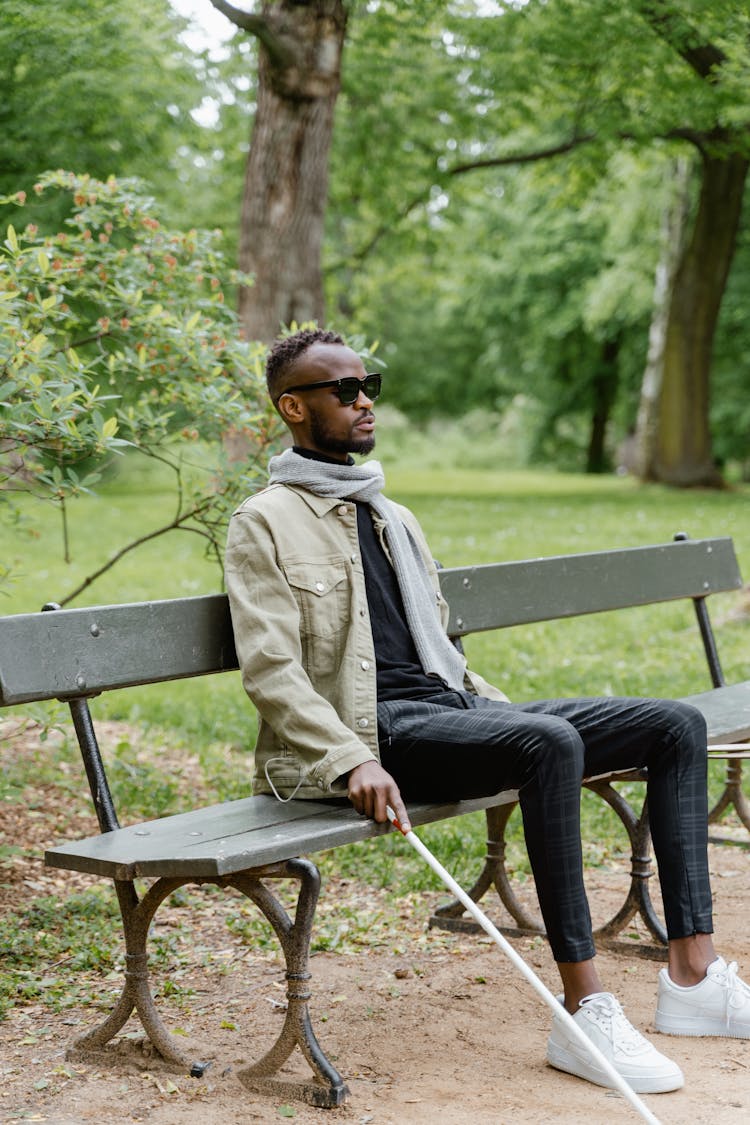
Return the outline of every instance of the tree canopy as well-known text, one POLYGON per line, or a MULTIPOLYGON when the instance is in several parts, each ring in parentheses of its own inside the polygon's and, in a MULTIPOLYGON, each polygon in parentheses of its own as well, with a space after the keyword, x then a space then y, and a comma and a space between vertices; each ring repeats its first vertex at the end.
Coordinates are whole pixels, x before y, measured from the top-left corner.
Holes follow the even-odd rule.
MULTIPOLYGON (((690 204, 669 292, 660 392, 664 404, 653 423, 658 442, 646 455, 645 475, 681 483, 710 483, 716 476, 709 432, 710 385, 717 319, 737 241, 748 154, 748 16, 738 3, 603 3, 586 0, 524 3, 496 5, 501 14, 482 18, 469 3, 439 13, 436 25, 414 31, 403 47, 393 39, 384 105, 377 96, 364 101, 343 86, 348 129, 339 134, 347 151, 352 133, 384 159, 359 162, 358 188, 346 227, 336 216, 334 232, 347 241, 340 267, 344 312, 353 309, 351 272, 373 273, 365 258, 403 260, 393 268, 403 278, 413 239, 429 249, 419 265, 435 287, 428 328, 421 331, 422 343, 434 353, 428 338, 445 303, 441 296, 471 257, 476 234, 506 285, 497 301, 508 324, 524 329, 525 373, 534 365, 538 327, 547 357, 534 382, 550 410, 578 411, 592 377, 590 364, 605 336, 590 425, 593 429, 608 397, 614 406, 626 387, 630 408, 624 431, 637 421, 629 373, 634 351, 621 331, 623 323, 639 334, 642 361, 649 331, 643 304, 645 269, 656 269, 654 249, 668 196, 651 175, 634 177, 631 189, 648 191, 640 206, 645 219, 626 255, 639 280, 632 294, 624 287, 610 325, 593 324, 589 291, 625 277, 623 262, 612 271, 605 259, 612 245, 591 256, 587 275, 576 244, 568 244, 566 289, 576 287, 580 306, 588 301, 587 325, 574 354, 556 332, 545 305, 559 313, 559 268, 549 269, 545 246, 557 245, 561 204, 594 221, 585 227, 595 241, 618 220, 617 160, 636 155, 667 182, 677 154, 694 152, 690 204), (523 261, 513 279, 514 243, 534 254, 537 263, 532 318, 515 301, 534 266, 523 261), (451 244, 454 258, 437 259, 446 279, 434 276, 434 249, 449 225, 460 227, 464 239, 451 244), (510 169, 525 170, 524 189, 533 198, 510 219, 516 197, 508 188, 510 169), (502 241, 486 242, 485 214, 498 215, 502 241), (475 179, 477 206, 466 208, 463 180, 475 179), (556 394, 561 369, 571 394, 556 394), (530 228, 539 230, 539 242, 529 251, 530 228), (414 64, 421 80, 414 91, 409 65, 414 64), (610 206, 613 219, 601 226, 601 210, 610 206), (362 217, 375 213, 378 220, 363 230, 362 217), (587 201, 598 189, 600 206, 592 209, 587 201), (433 115, 419 111, 432 97, 433 115)), ((468 396, 487 390, 482 361, 469 349, 470 363, 455 371, 456 353, 443 334, 438 364, 430 364, 428 378, 461 385, 468 396)), ((357 51, 377 55, 375 21, 354 24, 348 59, 357 51)), ((486 305, 479 317, 465 304, 466 319, 490 326, 497 318, 484 283, 492 284, 491 272, 471 288, 486 305)), ((418 319, 405 313, 404 336, 413 339, 418 319)), ((369 330, 368 307, 364 302, 354 309, 369 330)), ((402 356, 401 334, 386 333, 402 356)), ((415 397, 421 410, 429 393, 423 386, 415 397)), ((396 302, 389 319, 393 328, 402 303, 396 302)), ((392 23, 397 21, 398 5, 387 5, 392 23)))
POLYGON ((9 93, 3 108, 7 151, 1 182, 7 196, 30 187, 47 163, 66 165, 105 179, 109 172, 145 175, 160 205, 184 227, 219 222, 224 245, 256 282, 243 290, 243 319, 250 336, 268 340, 283 323, 310 315, 383 342, 390 399, 415 419, 476 409, 523 412, 531 427, 527 455, 597 471, 616 465, 620 443, 642 424, 640 467, 644 476, 686 484, 716 481, 716 462, 745 461, 747 377, 742 298, 749 267, 742 208, 749 148, 748 13, 738 0, 538 0, 479 4, 470 0, 317 0, 316 4, 207 0, 237 26, 224 61, 192 57, 178 34, 181 22, 162 1, 143 15, 119 0, 91 4, 85 62, 74 28, 78 7, 68 0, 28 7, 11 0, 0 36, 0 62, 9 93), (677 164, 684 168, 684 208, 665 274, 664 216, 674 212, 677 164), (206 96, 217 109, 215 119, 198 123, 194 110, 206 96), (68 127, 54 124, 63 99, 68 127))

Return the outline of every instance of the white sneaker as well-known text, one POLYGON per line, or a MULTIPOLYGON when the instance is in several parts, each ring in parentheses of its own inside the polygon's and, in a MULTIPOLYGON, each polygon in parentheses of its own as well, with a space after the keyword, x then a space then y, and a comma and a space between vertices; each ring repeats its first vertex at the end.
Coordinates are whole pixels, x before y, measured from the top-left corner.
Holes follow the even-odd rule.
POLYGON ((750 1038, 750 987, 737 976, 737 962, 728 963, 720 957, 707 968, 706 978, 697 985, 686 987, 676 985, 669 976, 666 968, 659 971, 657 1008, 654 1027, 664 1034, 687 1036, 721 1036, 741 1038, 750 1038))
MULTIPOLYGON (((684 1084, 684 1077, 679 1067, 655 1049, 652 1044, 630 1024, 616 998, 608 993, 595 993, 583 999, 573 1019, 631 1087, 637 1093, 658 1093, 680 1089, 684 1084)), ((555 1016, 547 1047, 547 1060, 554 1067, 601 1086, 611 1087, 611 1080, 572 1035, 562 1020, 555 1016)))

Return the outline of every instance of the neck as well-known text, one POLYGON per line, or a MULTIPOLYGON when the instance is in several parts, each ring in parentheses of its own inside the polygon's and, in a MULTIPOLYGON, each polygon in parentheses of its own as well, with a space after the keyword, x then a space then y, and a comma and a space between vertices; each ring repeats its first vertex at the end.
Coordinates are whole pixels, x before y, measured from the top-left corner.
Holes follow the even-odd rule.
POLYGON ((295 444, 292 448, 295 453, 301 456, 309 459, 331 464, 344 464, 353 465, 354 461, 351 455, 346 455, 344 460, 330 456, 319 451, 299 446, 295 444))

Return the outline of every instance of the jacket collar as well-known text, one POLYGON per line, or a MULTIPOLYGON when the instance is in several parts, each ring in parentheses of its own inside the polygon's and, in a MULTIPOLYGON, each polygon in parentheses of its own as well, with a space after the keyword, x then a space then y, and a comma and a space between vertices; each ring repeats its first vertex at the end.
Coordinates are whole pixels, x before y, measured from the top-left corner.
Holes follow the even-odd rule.
POLYGON ((280 482, 267 486, 272 489, 278 487, 288 489, 300 497, 317 517, 321 518, 340 505, 348 502, 336 497, 323 497, 313 493, 299 485, 288 484, 280 482))

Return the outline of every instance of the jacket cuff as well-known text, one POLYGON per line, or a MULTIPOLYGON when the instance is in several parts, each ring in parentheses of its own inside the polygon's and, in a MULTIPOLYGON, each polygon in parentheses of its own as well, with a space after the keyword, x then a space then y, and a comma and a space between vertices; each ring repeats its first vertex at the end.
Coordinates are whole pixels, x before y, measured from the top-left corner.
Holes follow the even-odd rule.
POLYGON ((309 782, 317 787, 323 792, 335 792, 336 796, 345 793, 347 788, 344 778, 353 769, 365 762, 377 760, 364 744, 359 743, 339 753, 326 755, 308 774, 309 782))

